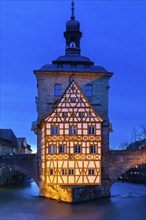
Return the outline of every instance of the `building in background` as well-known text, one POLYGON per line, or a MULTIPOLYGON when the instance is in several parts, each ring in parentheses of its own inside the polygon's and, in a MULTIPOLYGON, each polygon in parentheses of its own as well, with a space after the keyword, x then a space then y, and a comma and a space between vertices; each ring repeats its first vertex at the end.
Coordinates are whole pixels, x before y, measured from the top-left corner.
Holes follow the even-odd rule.
MULTIPOLYGON (((31 154, 32 150, 31 151, 31 147, 27 142, 26 138, 17 138, 12 129, 0 129, 0 155, 6 155, 25 154, 31 154)), ((0 185, 2 185, 10 183, 15 182, 24 178, 24 175, 21 173, 17 171, 16 171, 9 167, 10 168, 4 167, 0 167, 0 185)))
MULTIPOLYGON (((119 177, 119 180, 135 183, 139 183, 146 184, 146 164, 142 164, 138 166, 137 165, 136 163, 135 166, 135 167, 129 170, 119 177)), ((139 150, 146 149, 146 139, 142 139, 144 140, 140 140, 129 144, 126 150, 139 150)))

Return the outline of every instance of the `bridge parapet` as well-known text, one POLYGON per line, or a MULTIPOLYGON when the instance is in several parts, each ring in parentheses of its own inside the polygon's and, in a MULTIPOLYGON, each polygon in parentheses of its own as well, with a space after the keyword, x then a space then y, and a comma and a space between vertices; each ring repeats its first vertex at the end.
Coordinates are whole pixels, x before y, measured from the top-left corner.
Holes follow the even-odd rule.
POLYGON ((28 159, 32 158, 30 159, 35 159, 37 155, 38 154, 16 154, 10 155, 11 154, 7 155, 0 155, 0 164, 2 160, 3 161, 12 160, 14 161, 16 159, 25 159, 23 158, 27 159, 30 158, 28 159))

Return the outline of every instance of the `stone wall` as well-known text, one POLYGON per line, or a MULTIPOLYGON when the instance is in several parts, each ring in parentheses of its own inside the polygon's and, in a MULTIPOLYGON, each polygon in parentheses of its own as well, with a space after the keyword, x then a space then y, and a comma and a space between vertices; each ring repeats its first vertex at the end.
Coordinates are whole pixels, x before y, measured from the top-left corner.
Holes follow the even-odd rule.
MULTIPOLYGON (((109 149, 109 129, 108 108, 108 97, 109 83, 109 79, 110 77, 101 73, 96 74, 94 73, 66 73, 68 72, 60 73, 58 72, 54 73, 50 73, 48 72, 44 73, 38 72, 36 75, 37 79, 38 95, 37 107, 38 113, 38 123, 39 125, 40 121, 51 113, 55 105, 55 102, 59 100, 60 96, 56 97, 55 95, 54 97, 54 84, 58 83, 62 84, 62 92, 64 92, 68 86, 71 80, 75 80, 78 84, 82 91, 85 92, 85 88, 84 86, 89 83, 93 85, 93 96, 88 98, 89 101, 95 110, 100 116, 104 118, 103 129, 103 152, 106 153, 109 149)), ((41 147, 40 140, 40 131, 38 128, 38 150, 39 152, 41 147)))
POLYGON ((85 73, 74 73, 74 75, 70 73, 41 73, 39 72, 36 77, 37 77, 38 95, 37 107, 38 111, 38 117, 39 121, 52 111, 52 108, 57 100, 60 99, 60 96, 56 97, 55 95, 54 97, 54 84, 58 84, 58 83, 62 84, 62 90, 63 94, 64 92, 68 86, 71 80, 75 80, 78 84, 84 93, 85 92, 85 88, 84 86, 89 83, 93 85, 93 95, 92 97, 88 97, 88 99, 95 110, 96 112, 106 120, 108 120, 108 92, 109 86, 108 82, 109 78, 107 76, 103 76, 103 74, 85 73))
POLYGON ((102 186, 58 186, 60 185, 53 186, 47 186, 40 189, 40 194, 41 196, 69 203, 73 203, 86 201, 107 197, 110 195, 109 187, 106 185, 109 184, 105 182, 102 186))

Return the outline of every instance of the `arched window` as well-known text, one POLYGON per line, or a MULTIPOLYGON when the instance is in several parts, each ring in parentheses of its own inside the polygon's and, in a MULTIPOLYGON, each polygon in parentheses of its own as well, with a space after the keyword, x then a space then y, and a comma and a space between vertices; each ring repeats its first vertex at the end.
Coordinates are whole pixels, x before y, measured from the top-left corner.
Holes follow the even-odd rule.
POLYGON ((76 43, 75 42, 71 42, 70 44, 70 48, 76 48, 76 43))
POLYGON ((85 95, 89 97, 93 96, 93 86, 91 84, 87 84, 85 87, 85 95))
POLYGON ((54 96, 60 96, 62 93, 62 85, 60 84, 55 84, 54 87, 54 96))

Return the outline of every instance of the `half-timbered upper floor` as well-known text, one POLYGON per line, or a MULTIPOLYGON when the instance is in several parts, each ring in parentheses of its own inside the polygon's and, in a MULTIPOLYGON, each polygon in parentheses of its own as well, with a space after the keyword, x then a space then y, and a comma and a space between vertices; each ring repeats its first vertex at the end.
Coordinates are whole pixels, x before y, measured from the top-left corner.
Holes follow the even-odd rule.
POLYGON ((56 184, 73 184, 78 185, 85 184, 89 185, 91 184, 95 184, 99 185, 101 181, 101 160, 102 138, 102 124, 103 120, 102 117, 97 114, 91 105, 88 100, 82 92, 76 82, 73 81, 69 86, 53 111, 43 120, 42 125, 42 137, 41 141, 42 155, 42 178, 44 178, 47 183, 56 184))

